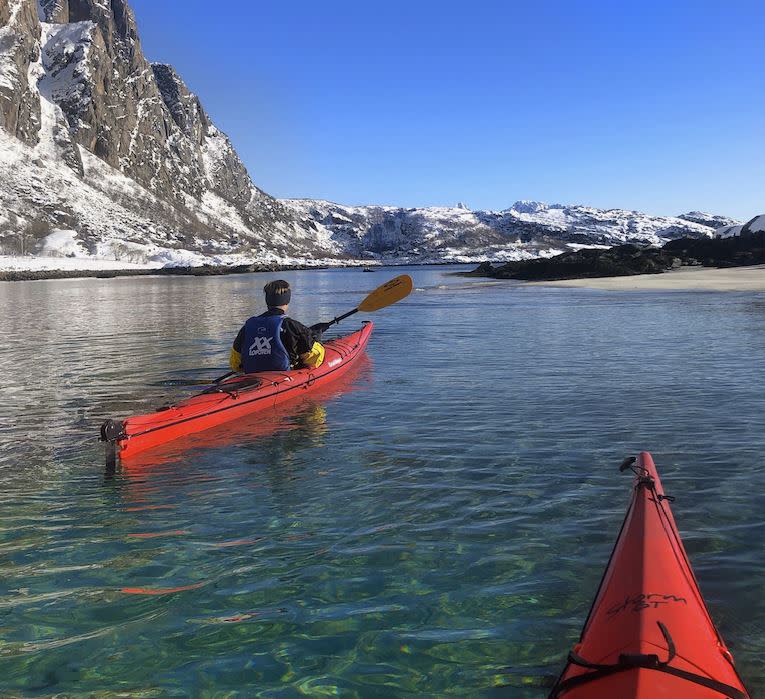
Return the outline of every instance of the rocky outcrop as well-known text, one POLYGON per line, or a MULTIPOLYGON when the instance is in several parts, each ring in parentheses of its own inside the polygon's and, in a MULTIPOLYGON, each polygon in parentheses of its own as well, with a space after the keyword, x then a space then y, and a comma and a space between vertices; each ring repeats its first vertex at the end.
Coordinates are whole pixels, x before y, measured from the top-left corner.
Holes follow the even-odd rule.
POLYGON ((151 67, 164 103, 181 132, 194 144, 201 147, 207 134, 210 124, 198 97, 189 91, 185 84, 171 65, 153 63, 151 67))
POLYGON ((198 97, 190 91, 172 66, 156 63, 151 66, 165 105, 177 126, 194 148, 194 156, 200 164, 209 185, 213 190, 229 201, 246 207, 251 201, 254 186, 245 168, 228 137, 214 126, 206 114, 198 97))
POLYGON ((487 276, 503 279, 536 280, 554 280, 639 274, 658 273, 682 265, 681 261, 661 249, 626 244, 605 250, 588 249, 575 252, 565 253, 552 258, 520 262, 512 262, 497 268, 489 269, 485 266, 474 271, 471 276, 487 276))
POLYGON ((185 204, 187 195, 199 200, 209 187, 224 198, 243 207, 250 203, 253 184, 228 139, 209 120, 197 96, 191 93, 171 66, 149 63, 143 54, 133 13, 125 0, 112 0, 109 4, 93 0, 48 0, 41 7, 46 22, 65 22, 48 31, 43 51, 46 70, 55 78, 57 84, 50 97, 64 112, 74 141, 162 198, 185 204))
POLYGON ((667 243, 663 249, 670 254, 678 257, 687 265, 701 265, 713 267, 729 267, 765 264, 765 226, 759 230, 754 230, 750 224, 758 219, 753 219, 743 228, 747 230, 741 235, 732 237, 700 240, 681 239, 667 243))
POLYGON ((485 263, 466 275, 507 279, 547 281, 580 278, 588 278, 660 273, 683 266, 701 265, 719 267, 726 267, 765 264, 765 231, 748 236, 723 239, 698 239, 682 238, 668 242, 661 248, 626 244, 605 250, 590 249, 566 253, 552 258, 509 263, 497 268, 485 263))
POLYGON ((748 237, 765 231, 765 215, 760 215, 754 217, 744 224, 732 225, 723 225, 715 231, 715 237, 720 238, 743 237, 748 237))
POLYGON ((53 96, 66 114, 74 140, 110 165, 163 198, 183 202, 185 193, 199 199, 204 189, 204 175, 198 143, 194 144, 180 129, 166 107, 152 69, 142 52, 133 13, 124 0, 114 0, 109 4, 88 0, 68 0, 69 27, 78 27, 77 33, 71 32, 67 41, 45 51, 62 66, 70 67, 71 79, 66 91, 53 96))

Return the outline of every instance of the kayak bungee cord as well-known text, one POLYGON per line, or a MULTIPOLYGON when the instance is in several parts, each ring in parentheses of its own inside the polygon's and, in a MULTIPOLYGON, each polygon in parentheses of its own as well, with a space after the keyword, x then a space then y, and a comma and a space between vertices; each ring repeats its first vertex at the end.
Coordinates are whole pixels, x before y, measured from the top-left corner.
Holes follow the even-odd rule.
POLYGON ((735 668, 732 656, 711 619, 677 529, 669 504, 675 499, 664 494, 655 464, 647 451, 637 457, 625 460, 619 470, 630 469, 635 475, 633 494, 624 520, 578 642, 568 656, 567 664, 549 695, 549 699, 606 699, 652 699, 659 697, 690 699, 750 699, 735 668))

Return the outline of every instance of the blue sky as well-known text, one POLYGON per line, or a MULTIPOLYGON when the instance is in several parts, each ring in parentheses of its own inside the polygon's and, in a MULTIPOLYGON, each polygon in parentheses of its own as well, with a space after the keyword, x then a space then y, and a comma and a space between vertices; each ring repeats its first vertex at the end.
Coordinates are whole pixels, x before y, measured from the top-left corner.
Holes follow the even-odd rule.
POLYGON ((131 0, 148 60, 172 63, 215 121, 230 136, 256 184, 275 196, 323 198, 347 204, 452 205, 461 200, 473 208, 502 209, 521 199, 634 209, 662 215, 700 209, 747 219, 765 209, 765 2, 551 2, 547 3, 408 1, 271 3, 249 0, 131 0))

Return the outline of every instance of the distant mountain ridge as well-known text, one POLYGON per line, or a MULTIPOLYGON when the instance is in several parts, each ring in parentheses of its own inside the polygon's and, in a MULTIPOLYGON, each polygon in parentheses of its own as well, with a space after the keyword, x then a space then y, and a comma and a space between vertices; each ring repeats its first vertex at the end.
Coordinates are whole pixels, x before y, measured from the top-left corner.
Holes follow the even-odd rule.
POLYGON ((578 246, 612 246, 628 242, 657 245, 681 237, 711 237, 717 226, 730 225, 734 220, 723 216, 694 212, 675 217, 654 216, 618 209, 605 210, 579 205, 548 204, 534 201, 519 201, 509 208, 501 211, 472 211, 462 204, 452 207, 406 208, 386 206, 346 206, 322 200, 280 200, 305 222, 313 221, 332 232, 332 237, 351 255, 371 254, 383 259, 442 261, 520 260, 553 255, 578 246))
POLYGON ((454 207, 407 208, 379 206, 346 206, 318 200, 278 200, 256 187, 228 137, 214 125, 200 101, 170 65, 149 63, 142 51, 136 21, 126 0, 0 0, 0 255, 39 254, 114 259, 127 262, 182 265, 304 262, 335 264, 351 259, 387 262, 435 262, 481 260, 514 260, 553 255, 570 247, 638 242, 657 244, 681 236, 710 236, 715 228, 739 223, 731 219, 695 212, 676 217, 656 217, 635 212, 522 201, 503 211, 472 211, 461 203, 454 207))

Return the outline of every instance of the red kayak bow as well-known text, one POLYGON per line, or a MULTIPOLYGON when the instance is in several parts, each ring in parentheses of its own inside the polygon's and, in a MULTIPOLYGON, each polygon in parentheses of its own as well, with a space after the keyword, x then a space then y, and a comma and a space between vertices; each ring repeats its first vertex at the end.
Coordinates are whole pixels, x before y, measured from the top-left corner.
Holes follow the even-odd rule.
POLYGON ((621 470, 631 468, 636 475, 633 497, 579 641, 569 655, 568 662, 549 697, 571 699, 750 699, 734 665, 732 656, 712 621, 692 570, 669 506, 671 498, 665 495, 651 455, 644 451, 638 458, 625 461, 621 470))
POLYGON ((327 341, 325 345, 325 361, 316 369, 301 369, 284 372, 264 372, 236 376, 216 384, 202 393, 152 413, 128 418, 122 421, 108 420, 101 426, 101 440, 109 443, 122 459, 178 438, 236 420, 292 399, 298 398, 335 380, 347 372, 365 349, 373 328, 373 323, 366 320, 360 330, 343 337, 327 341))

